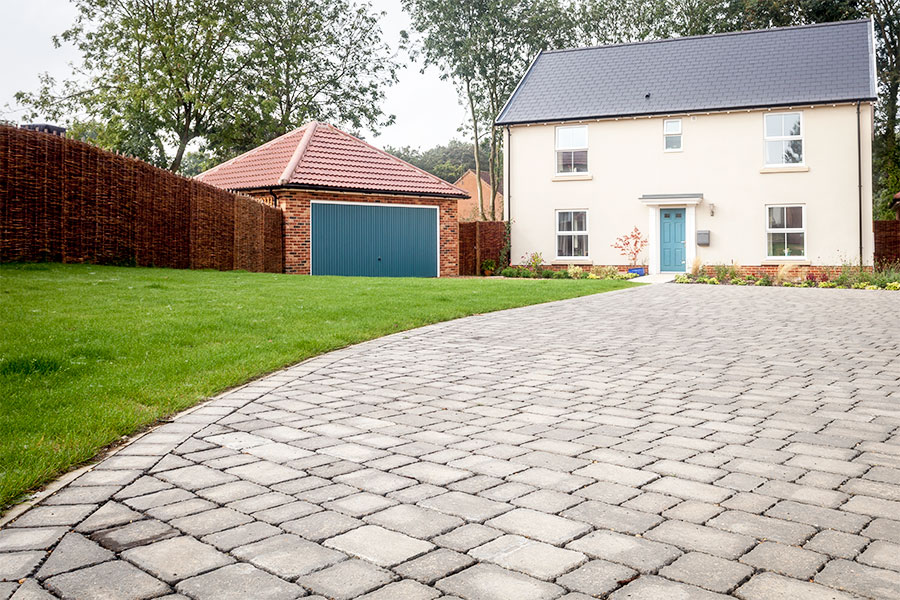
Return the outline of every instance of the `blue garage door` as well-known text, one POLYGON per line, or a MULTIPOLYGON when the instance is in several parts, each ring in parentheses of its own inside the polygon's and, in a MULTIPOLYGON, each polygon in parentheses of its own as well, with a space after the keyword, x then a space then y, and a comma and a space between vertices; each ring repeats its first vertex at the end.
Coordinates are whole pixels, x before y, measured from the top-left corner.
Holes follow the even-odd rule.
POLYGON ((325 275, 399 277, 437 277, 438 249, 438 210, 431 207, 414 207, 368 204, 347 204, 313 203, 311 207, 311 229, 312 275, 325 275))

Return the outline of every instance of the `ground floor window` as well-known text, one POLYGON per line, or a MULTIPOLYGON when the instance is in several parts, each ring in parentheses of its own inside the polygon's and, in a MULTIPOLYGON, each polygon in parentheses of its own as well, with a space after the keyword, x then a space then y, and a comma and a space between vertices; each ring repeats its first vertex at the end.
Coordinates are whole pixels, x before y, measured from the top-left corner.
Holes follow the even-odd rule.
POLYGON ((794 258, 805 258, 806 254, 805 221, 805 207, 801 205, 782 205, 778 206, 767 206, 767 258, 778 259, 787 257, 794 258))
POLYGON ((565 258, 588 257, 587 211, 567 211, 556 211, 557 258, 565 258))

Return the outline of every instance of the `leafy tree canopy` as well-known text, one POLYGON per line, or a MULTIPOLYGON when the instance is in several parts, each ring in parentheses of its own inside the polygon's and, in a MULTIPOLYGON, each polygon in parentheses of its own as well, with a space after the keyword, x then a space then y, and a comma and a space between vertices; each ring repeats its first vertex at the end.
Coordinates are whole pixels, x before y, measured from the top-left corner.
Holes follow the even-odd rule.
MULTIPOLYGON (((446 144, 424 150, 412 148, 408 146, 398 148, 386 147, 385 151, 422 169, 448 182, 453 183, 469 169, 475 170, 475 162, 471 143, 458 140, 451 140, 446 144)), ((486 164, 489 151, 489 140, 485 139, 481 142, 480 155, 480 160, 486 164)))
POLYGON ((356 4, 349 0, 188 0, 73 0, 77 9, 76 24, 55 39, 55 44, 73 43, 82 54, 81 64, 74 67, 75 78, 59 83, 44 74, 38 92, 17 94, 17 100, 32 111, 26 118, 46 117, 65 122, 79 134, 109 149, 130 154, 179 171, 188 144, 197 139, 208 144, 208 152, 217 159, 227 158, 287 131, 311 118, 323 118, 342 125, 380 125, 393 120, 379 109, 385 87, 393 82, 398 65, 388 47, 380 41, 379 16, 368 3, 356 4))

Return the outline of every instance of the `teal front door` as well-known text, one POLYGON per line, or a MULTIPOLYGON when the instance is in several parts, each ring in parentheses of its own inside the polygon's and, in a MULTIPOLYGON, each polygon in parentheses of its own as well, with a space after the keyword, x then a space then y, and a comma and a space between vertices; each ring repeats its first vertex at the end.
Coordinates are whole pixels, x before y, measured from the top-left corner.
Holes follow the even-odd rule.
POLYGON ((436 277, 438 273, 438 209, 430 206, 401 206, 371 203, 326 203, 312 202, 311 207, 311 275, 326 275, 392 277, 436 277))
POLYGON ((660 270, 664 272, 685 272, 686 251, 685 236, 685 208, 668 209, 660 208, 660 226, 661 238, 660 249, 660 270))

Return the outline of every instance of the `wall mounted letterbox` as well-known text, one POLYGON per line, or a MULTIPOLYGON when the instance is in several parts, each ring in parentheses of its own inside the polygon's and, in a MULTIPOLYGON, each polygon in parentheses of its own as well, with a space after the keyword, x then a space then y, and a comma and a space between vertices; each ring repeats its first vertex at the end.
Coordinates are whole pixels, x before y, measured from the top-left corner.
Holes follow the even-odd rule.
POLYGON ((698 246, 710 246, 710 230, 697 230, 697 240, 696 242, 698 246))

